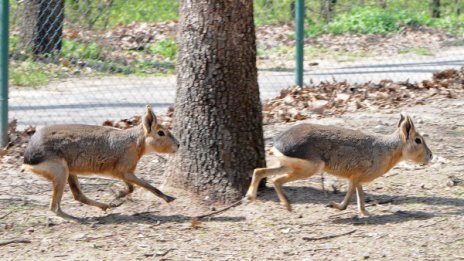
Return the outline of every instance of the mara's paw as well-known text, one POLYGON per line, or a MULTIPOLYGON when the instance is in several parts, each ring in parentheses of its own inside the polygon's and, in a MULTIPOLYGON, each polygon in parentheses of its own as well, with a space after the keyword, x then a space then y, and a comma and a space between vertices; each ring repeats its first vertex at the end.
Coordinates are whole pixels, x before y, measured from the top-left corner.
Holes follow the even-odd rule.
POLYGON ((328 206, 326 207, 334 208, 339 210, 343 210, 344 209, 340 206, 341 205, 335 202, 331 202, 325 206, 328 206))
POLYGON ((175 200, 176 198, 171 196, 167 196, 167 194, 165 200, 168 204, 169 203, 175 200))
POLYGON ((358 215, 360 218, 366 218, 372 216, 371 213, 366 210, 361 210, 358 215))
POLYGON ((292 207, 290 203, 286 202, 285 203, 281 203, 281 205, 285 207, 289 212, 292 212, 292 207))
POLYGON ((245 201, 245 200, 251 202, 256 200, 256 195, 253 195, 253 193, 248 193, 244 196, 246 197, 242 200, 245 201))

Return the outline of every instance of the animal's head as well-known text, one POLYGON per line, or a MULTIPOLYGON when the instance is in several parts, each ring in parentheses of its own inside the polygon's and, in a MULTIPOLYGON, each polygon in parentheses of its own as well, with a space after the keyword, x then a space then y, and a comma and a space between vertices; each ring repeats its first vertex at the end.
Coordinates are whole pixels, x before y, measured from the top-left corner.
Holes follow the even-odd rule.
POLYGON ((149 105, 147 105, 145 114, 142 119, 142 123, 144 132, 145 140, 145 148, 147 152, 170 153, 175 153, 179 147, 179 143, 175 137, 171 133, 168 129, 158 124, 156 116, 149 105))
POLYGON ((404 159, 410 160, 422 164, 427 164, 432 158, 432 152, 428 147, 423 137, 417 132, 412 120, 409 116, 405 116, 401 115, 401 118, 398 124, 398 126, 403 143, 404 141, 403 151, 403 155, 404 159))

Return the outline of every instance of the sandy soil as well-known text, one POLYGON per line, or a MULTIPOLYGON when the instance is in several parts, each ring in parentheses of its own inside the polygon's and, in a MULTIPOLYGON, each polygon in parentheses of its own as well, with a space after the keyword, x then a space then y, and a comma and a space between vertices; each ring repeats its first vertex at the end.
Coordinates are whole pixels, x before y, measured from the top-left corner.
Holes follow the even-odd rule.
MULTIPOLYGON (((354 200, 345 212, 325 207, 331 201, 341 201, 346 190, 346 182, 325 176, 325 192, 321 188, 321 176, 287 184, 285 190, 295 209, 290 213, 279 204, 274 190, 270 187, 259 193, 257 201, 236 207, 193 226, 191 216, 210 212, 211 207, 191 197, 172 192, 178 199, 169 205, 142 189, 137 189, 122 206, 103 213, 99 209, 77 203, 67 188, 62 204, 64 211, 77 216, 87 218, 87 224, 77 224, 63 221, 47 211, 52 188, 48 182, 32 174, 19 172, 20 158, 6 156, 1 160, 0 183, 0 260, 247 260, 357 260, 364 259, 379 260, 464 260, 464 159, 463 155, 464 139, 464 99, 436 98, 423 105, 416 105, 400 109, 412 115, 419 131, 424 134, 436 158, 426 168, 403 162, 384 176, 365 186, 368 199, 368 210, 374 215, 366 218, 358 218, 354 200), (1 244, 13 239, 24 239, 23 243, 1 244)), ((399 108, 386 111, 377 111, 348 113, 336 118, 313 119, 308 121, 386 133, 393 131, 399 118, 399 108)), ((82 178, 83 189, 87 196, 105 202, 111 201, 115 191, 123 188, 121 182, 98 178, 82 178)), ((138 169, 138 175, 159 186, 162 185, 164 160, 156 156, 143 158, 138 169)), ((265 125, 266 140, 269 146, 273 135, 292 124, 265 125)), ((269 164, 274 160, 269 156, 269 164)))

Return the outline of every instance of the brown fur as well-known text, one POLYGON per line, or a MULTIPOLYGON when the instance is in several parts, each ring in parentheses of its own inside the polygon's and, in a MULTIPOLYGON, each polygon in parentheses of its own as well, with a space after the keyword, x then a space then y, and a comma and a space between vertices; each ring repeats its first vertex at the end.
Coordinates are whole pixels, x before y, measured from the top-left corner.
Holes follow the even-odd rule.
POLYGON ((400 160, 411 160, 418 163, 428 163, 432 157, 432 153, 421 136, 416 131, 412 120, 408 117, 401 116, 397 131, 389 135, 371 134, 366 134, 360 131, 336 127, 313 124, 300 124, 293 127, 277 136, 272 150, 280 162, 280 167, 255 169, 249 189, 246 196, 248 200, 255 200, 258 184, 262 178, 274 175, 280 175, 274 181, 274 186, 281 203, 291 210, 291 206, 282 190, 282 185, 290 181, 306 178, 323 171, 336 176, 349 179, 349 189, 341 204, 331 203, 331 206, 342 210, 346 208, 355 189, 357 193, 358 208, 362 215, 369 215, 364 206, 364 194, 361 184, 369 182, 383 175, 396 165, 400 160))
POLYGON ((153 152, 166 153, 173 153, 177 151, 179 144, 169 131, 157 123, 156 116, 148 105, 147 110, 140 125, 131 129, 123 130, 109 127, 73 124, 65 125, 54 125, 42 128, 33 135, 25 151, 24 158, 24 169, 45 177, 53 183, 53 194, 50 209, 62 218, 76 219, 60 210, 60 203, 65 184, 69 183, 72 192, 75 199, 83 203, 98 207, 104 210, 115 205, 104 204, 88 199, 82 192, 78 182, 77 175, 97 174, 116 178, 124 181, 127 189, 118 195, 121 197, 130 194, 134 189, 133 185, 137 185, 145 188, 168 202, 175 199, 166 195, 146 182, 136 177, 134 172, 138 162, 143 155, 153 152))

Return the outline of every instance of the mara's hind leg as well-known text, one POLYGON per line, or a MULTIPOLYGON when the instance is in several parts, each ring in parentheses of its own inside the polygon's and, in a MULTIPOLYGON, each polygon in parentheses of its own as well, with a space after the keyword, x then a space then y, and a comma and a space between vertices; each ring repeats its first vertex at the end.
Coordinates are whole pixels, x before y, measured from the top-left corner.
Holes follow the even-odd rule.
POLYGON ((87 198, 83 193, 80 187, 80 185, 77 176, 69 174, 68 178, 68 182, 72 193, 74 198, 75 199, 80 202, 89 205, 97 207, 105 211, 109 208, 111 207, 115 207, 118 205, 112 205, 101 203, 91 199, 87 198))
POLYGON ((246 194, 246 199, 252 201, 256 199, 257 192, 260 181, 264 178, 270 176, 281 174, 289 170, 288 168, 284 166, 279 166, 281 167, 267 168, 256 168, 253 173, 252 180, 250 184, 249 188, 246 194))
POLYGON ((52 200, 50 206, 50 210, 56 214, 56 215, 68 220, 78 221, 80 219, 67 214, 62 211, 60 206, 63 193, 67 180, 69 173, 68 168, 66 164, 63 160, 51 160, 35 165, 27 165, 26 169, 45 177, 51 181, 53 187, 52 200))
POLYGON ((370 214, 365 208, 365 195, 361 184, 359 184, 356 186, 357 198, 357 202, 358 210, 362 217, 366 217, 370 216, 370 214))
POLYGON ((348 190, 342 202, 339 204, 335 202, 331 202, 329 205, 330 207, 335 208, 341 210, 345 210, 347 207, 351 199, 355 189, 356 189, 357 184, 355 184, 355 181, 351 180, 349 180, 349 185, 348 190))
POLYGON ((322 171, 324 164, 323 162, 318 162, 318 163, 301 160, 297 163, 292 164, 293 167, 291 172, 287 174, 277 177, 273 182, 275 190, 280 201, 282 205, 286 207, 288 211, 292 210, 291 204, 290 204, 288 199, 283 190, 282 185, 289 182, 306 178, 318 173, 322 171))
POLYGON ((116 199, 119 199, 125 197, 130 194, 134 191, 134 186, 130 183, 126 181, 124 181, 126 188, 125 190, 121 191, 116 195, 116 199))

